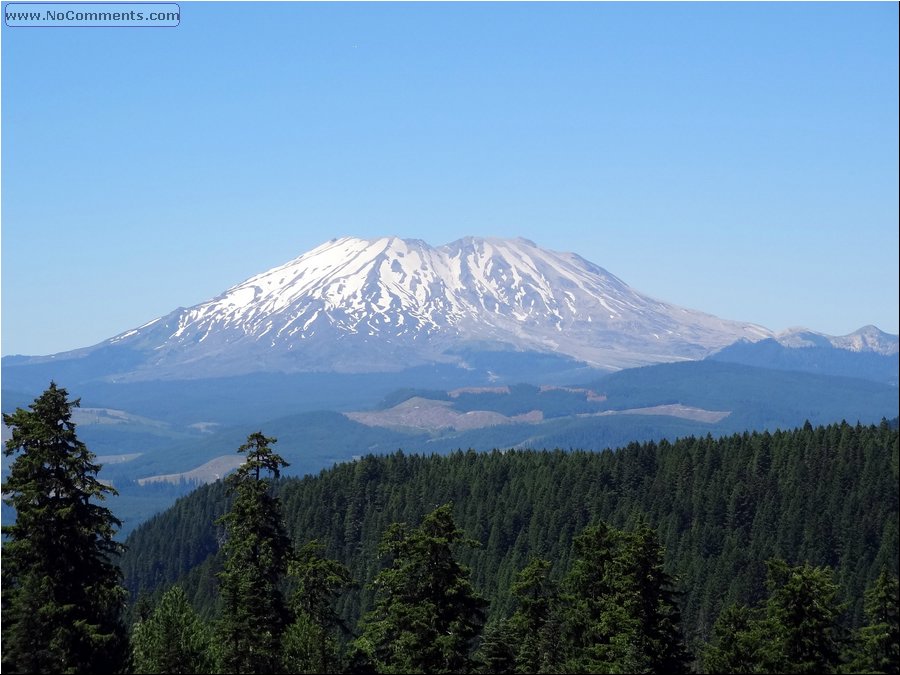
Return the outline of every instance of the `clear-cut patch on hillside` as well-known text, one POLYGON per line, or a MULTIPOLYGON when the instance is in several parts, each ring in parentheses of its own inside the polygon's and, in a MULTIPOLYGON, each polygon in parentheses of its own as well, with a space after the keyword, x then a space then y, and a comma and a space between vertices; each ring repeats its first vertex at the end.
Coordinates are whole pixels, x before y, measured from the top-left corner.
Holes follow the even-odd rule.
POLYGON ((210 483, 222 478, 243 463, 246 458, 237 454, 230 454, 217 457, 191 470, 185 472, 145 477, 137 480, 138 484, 142 486, 151 483, 167 482, 175 485, 185 482, 210 483))
POLYGON ((709 423, 716 423, 730 415, 732 411, 714 411, 678 404, 668 404, 648 407, 619 410, 611 410, 595 413, 590 413, 579 416, 638 415, 658 415, 669 416, 709 423))
MULTIPOLYGON (((513 424, 538 424, 545 421, 544 412, 536 409, 519 415, 505 415, 496 411, 482 410, 459 411, 454 408, 454 401, 435 400, 421 397, 414 397, 385 410, 343 413, 350 419, 365 425, 388 428, 398 430, 437 433, 478 429, 493 426, 513 424)), ((569 418, 623 415, 643 415, 666 416, 713 424, 718 422, 730 415, 731 411, 716 411, 678 404, 667 404, 654 406, 568 415, 569 418)), ((584 392, 588 399, 599 402, 606 398, 589 390, 577 388, 552 387, 547 390, 562 390, 572 392, 584 392)), ((510 393, 502 388, 478 388, 491 389, 491 393, 498 394, 510 393)))
POLYGON ((536 410, 513 416, 508 416, 492 411, 476 411, 460 412, 452 408, 453 403, 446 401, 439 401, 418 397, 414 397, 386 410, 367 412, 352 412, 344 414, 350 419, 366 425, 398 429, 435 432, 452 430, 463 431, 499 425, 519 423, 536 423, 543 420, 543 412, 536 410))

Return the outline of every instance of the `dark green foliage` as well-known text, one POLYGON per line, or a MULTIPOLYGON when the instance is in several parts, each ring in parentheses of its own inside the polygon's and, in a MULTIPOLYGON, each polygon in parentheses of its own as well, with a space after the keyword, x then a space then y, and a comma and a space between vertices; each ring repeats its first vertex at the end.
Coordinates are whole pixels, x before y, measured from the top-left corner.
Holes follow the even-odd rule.
MULTIPOLYGON (((656 529, 666 550, 665 570, 680 581, 682 622, 689 646, 708 640, 718 613, 735 602, 751 606, 767 596, 765 560, 776 556, 831 567, 848 600, 847 626, 854 629, 864 624, 863 594, 884 565, 894 575, 898 567, 898 463, 900 436, 889 424, 867 426, 842 424, 768 433, 745 433, 719 439, 686 437, 673 443, 633 443, 615 452, 458 452, 446 457, 394 454, 384 457, 366 456, 305 479, 287 479, 277 484, 294 541, 321 540, 325 555, 347 565, 362 589, 340 596, 337 611, 351 625, 372 606, 372 591, 365 588, 379 570, 375 562, 379 539, 392 522, 418 522, 432 505, 454 501, 454 520, 483 547, 458 550, 460 561, 472 568, 472 581, 490 601, 494 617, 509 616, 515 608, 510 589, 516 573, 535 555, 555 562, 550 577, 558 582, 569 565, 573 536, 590 523, 603 520, 620 529, 633 522, 633 514, 641 512, 656 529)), ((216 529, 211 525, 219 486, 206 486, 133 534, 125 558, 132 591, 176 582, 186 552, 216 550, 216 529), (205 530, 188 546, 171 532, 192 533, 205 518, 205 530), (163 564, 167 578, 157 572, 163 564)), ((188 593, 211 612, 212 594, 188 593)), ((200 570, 189 578, 192 590, 204 587, 200 570)))
MULTIPOLYGON (((135 554, 127 552, 120 559, 128 590, 166 588, 215 554, 220 549, 214 522, 230 509, 232 499, 223 480, 194 490, 190 495, 180 498, 166 513, 156 515, 131 534, 127 540, 129 549, 134 548, 135 554)), ((213 604, 211 596, 206 604, 213 604)))
POLYGON ((842 662, 840 657, 845 639, 839 620, 844 608, 838 600, 839 589, 833 578, 832 569, 806 564, 792 568, 781 560, 768 561, 769 570, 767 584, 771 592, 766 607, 765 625, 769 636, 764 651, 767 657, 764 662, 769 671, 787 673, 835 673, 842 662))
POLYGON ((520 571, 510 589, 517 606, 509 621, 509 630, 513 637, 515 648, 515 671, 519 673, 535 673, 551 671, 559 664, 556 657, 559 649, 559 642, 554 640, 557 617, 558 591, 556 583, 550 578, 551 562, 540 558, 533 558, 524 569, 520 571))
POLYGON ((587 528, 573 540, 573 563, 564 583, 563 607, 564 643, 567 647, 565 672, 577 673, 610 672, 610 668, 616 668, 621 672, 637 672, 640 666, 630 638, 636 627, 634 619, 621 603, 621 598, 626 589, 626 581, 623 577, 623 533, 603 523, 587 528))
POLYGON ((839 587, 834 583, 832 569, 805 564, 791 567, 781 559, 767 561, 768 572, 766 584, 769 590, 768 599, 754 608, 732 605, 721 613, 714 627, 712 640, 705 650, 703 657, 704 672, 756 673, 761 672, 796 673, 826 673, 841 672, 846 635, 840 620, 844 606, 838 601, 839 587))
POLYGON ((239 452, 246 452, 246 461, 225 480, 235 497, 231 509, 217 521, 225 527, 224 566, 219 575, 221 612, 217 635, 221 650, 221 666, 226 673, 266 673, 279 671, 281 656, 281 636, 288 621, 288 614, 280 584, 288 568, 291 546, 284 527, 280 501, 271 494, 270 476, 277 478, 286 462, 269 447, 275 440, 257 432, 249 436, 246 443, 239 448, 239 452))
POLYGON ((292 673, 327 674, 341 672, 338 648, 333 635, 306 614, 300 614, 286 628, 282 637, 282 671, 292 673))
POLYGON ((645 672, 682 673, 687 671, 687 665, 690 659, 685 647, 681 626, 681 617, 677 602, 678 593, 675 589, 675 581, 664 569, 664 548, 660 543, 656 532, 644 522, 634 532, 627 535, 628 544, 625 555, 624 577, 626 584, 623 602, 636 620, 635 642, 639 647, 645 672))
POLYGON ((478 673, 487 675, 517 672, 516 667, 516 658, 518 631, 513 630, 508 620, 502 620, 488 625, 484 628, 481 644, 475 658, 478 673))
POLYGON ((703 672, 714 673, 753 673, 763 659, 763 652, 768 638, 756 612, 743 605, 733 604, 722 611, 714 624, 712 638, 703 655, 703 672))
POLYGON ((679 673, 687 670, 688 657, 681 634, 680 617, 671 586, 673 581, 662 569, 662 549, 653 531, 643 524, 634 532, 620 531, 602 523, 585 529, 574 541, 574 562, 564 584, 562 619, 568 652, 564 671, 574 673, 628 672, 634 673, 651 672, 679 673))
POLYGON ((873 587, 867 590, 865 597, 865 608, 867 624, 860 629, 857 637, 858 645, 858 656, 853 666, 857 672, 897 674, 900 670, 900 622, 898 622, 898 606, 900 602, 900 587, 897 576, 889 574, 887 569, 882 569, 873 587))
POLYGON ((307 614, 318 624, 328 629, 344 627, 342 621, 334 609, 336 599, 340 592, 354 585, 349 570, 339 562, 321 557, 324 547, 319 541, 311 541, 298 550, 290 564, 289 571, 291 577, 296 583, 292 601, 292 610, 297 614, 307 614))
POLYGON ((486 603, 474 590, 469 580, 469 571, 455 560, 452 548, 458 543, 469 544, 454 522, 450 505, 444 505, 426 516, 419 527, 411 530, 401 523, 391 526, 383 538, 379 553, 390 560, 390 566, 378 573, 374 581, 375 607, 365 618, 357 645, 379 673, 460 673, 472 671, 471 649, 484 624, 486 603))
POLYGON ((177 673, 215 673, 211 631, 203 623, 190 605, 182 588, 177 585, 165 593, 156 607, 133 627, 131 639, 133 672, 138 673, 156 674, 177 673))
POLYGON ((552 565, 549 561, 534 557, 516 576, 510 589, 516 605, 515 612, 507 619, 495 620, 486 626, 480 648, 476 657, 479 664, 479 673, 530 673, 557 672, 562 665, 559 618, 556 614, 559 600, 557 584, 548 576, 552 565))
POLYGON ((289 573, 296 585, 291 604, 294 620, 287 628, 283 638, 283 666, 288 672, 311 673, 329 673, 338 672, 341 664, 339 649, 340 631, 347 632, 346 627, 334 609, 338 593, 354 585, 349 570, 339 562, 321 557, 322 545, 313 540, 299 550, 290 564, 289 573))
POLYGON ((121 574, 114 561, 122 547, 112 539, 119 521, 99 502, 116 491, 97 480, 98 465, 92 452, 77 438, 71 412, 80 402, 68 400, 67 391, 54 383, 26 409, 3 415, 3 422, 13 430, 3 454, 15 457, 8 479, 2 486, 5 502, 16 510, 15 524, 2 527, 7 540, 2 549, 2 668, 8 672, 34 672, 99 673, 114 672, 121 669, 127 648, 121 616, 126 592, 120 585, 121 574))

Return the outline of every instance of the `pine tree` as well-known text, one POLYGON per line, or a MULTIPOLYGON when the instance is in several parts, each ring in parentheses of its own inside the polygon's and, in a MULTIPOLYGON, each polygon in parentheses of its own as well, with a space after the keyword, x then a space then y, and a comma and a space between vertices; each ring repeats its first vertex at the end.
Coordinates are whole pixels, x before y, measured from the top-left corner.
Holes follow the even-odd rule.
POLYGON ((100 468, 94 456, 77 437, 71 409, 80 405, 80 400, 69 401, 67 391, 51 382, 50 387, 28 407, 3 416, 4 423, 13 429, 3 451, 7 457, 16 455, 7 481, 2 485, 5 502, 16 510, 16 523, 2 528, 7 539, 2 551, 2 668, 8 672, 107 673, 121 669, 126 651, 125 632, 121 617, 126 592, 120 585, 121 575, 115 561, 122 548, 112 537, 120 523, 100 502, 116 491, 96 478, 100 468))
POLYGON ((859 630, 858 639, 860 655, 858 661, 854 664, 855 670, 861 672, 897 674, 900 670, 900 621, 898 621, 898 604, 900 604, 900 588, 897 577, 889 574, 886 568, 882 569, 873 587, 867 590, 865 596, 865 608, 868 624, 859 630))
POLYGON ((633 612, 638 624, 637 642, 640 646, 647 668, 650 672, 685 673, 690 659, 685 648, 681 627, 681 617, 676 601, 673 580, 663 569, 663 549, 654 530, 644 523, 629 537, 626 552, 627 577, 630 582, 624 602, 629 603, 628 595, 634 599, 633 612))
POLYGON ((643 672, 686 672, 688 659, 680 629, 680 617, 671 588, 671 579, 662 570, 662 551, 655 534, 648 526, 641 526, 635 534, 619 531, 602 522, 597 525, 588 527, 573 540, 575 560, 564 582, 565 591, 561 603, 568 654, 565 663, 566 672, 584 673, 643 672))
POLYGON ((596 525, 587 527, 573 540, 573 562, 563 584, 564 591, 561 604, 564 644, 566 649, 565 672, 579 673, 606 672, 615 664, 625 672, 638 672, 637 663, 632 657, 628 637, 635 627, 625 608, 618 603, 621 580, 617 570, 622 533, 602 522, 596 525))
POLYGON ((474 591, 469 580, 469 571, 457 562, 451 548, 458 542, 474 545, 464 539, 453 519, 451 505, 444 505, 425 517, 421 525, 411 531, 399 523, 391 526, 382 540, 381 554, 392 558, 391 566, 378 574, 373 585, 376 596, 375 609, 364 619, 362 636, 357 640, 357 648, 367 655, 373 667, 380 673, 456 673, 472 671, 471 649, 484 624, 486 602, 474 591))
POLYGON ((212 673, 216 671, 213 661, 211 638, 209 631, 189 603, 183 589, 176 585, 164 594, 155 608, 133 628, 131 642, 134 673, 168 674, 212 673))
POLYGON ((752 673, 762 671, 762 653, 766 638, 765 633, 754 610, 742 605, 732 604, 720 614, 713 627, 712 641, 706 648, 703 655, 703 672, 714 673, 752 673))
POLYGON ((548 630, 558 599, 557 585, 550 579, 551 562, 536 557, 518 574, 510 592, 519 604, 509 621, 516 648, 515 670, 519 673, 539 673, 558 665, 555 660, 558 645, 552 643, 548 630))
POLYGON ((334 673, 340 670, 339 632, 348 632, 334 607, 339 592, 353 585, 349 570, 342 563, 321 557, 322 545, 313 540, 301 548, 289 565, 289 575, 297 584, 290 604, 295 618, 285 631, 282 648, 284 669, 289 672, 300 673, 334 673))
POLYGON ((223 671, 234 673, 271 673, 280 670, 281 652, 281 637, 288 620, 288 614, 280 584, 287 570, 292 546, 284 528, 280 501, 272 494, 270 477, 277 478, 286 462, 269 447, 277 440, 256 432, 237 450, 246 454, 246 461, 225 480, 235 497, 230 511, 217 521, 225 527, 224 560, 223 571, 219 573, 221 612, 218 629, 223 671))
POLYGON ((485 626, 480 647, 476 655, 476 660, 478 664, 477 672, 483 675, 493 675, 516 672, 516 645, 517 633, 512 629, 507 619, 485 626))
POLYGON ((832 570, 825 567, 814 567, 808 564, 792 567, 782 560, 775 559, 767 562, 770 595, 766 605, 766 630, 769 636, 765 651, 769 654, 763 664, 765 670, 787 673, 835 673, 841 664, 841 656, 844 640, 844 630, 838 621, 845 607, 837 599, 839 588, 834 582, 832 570))

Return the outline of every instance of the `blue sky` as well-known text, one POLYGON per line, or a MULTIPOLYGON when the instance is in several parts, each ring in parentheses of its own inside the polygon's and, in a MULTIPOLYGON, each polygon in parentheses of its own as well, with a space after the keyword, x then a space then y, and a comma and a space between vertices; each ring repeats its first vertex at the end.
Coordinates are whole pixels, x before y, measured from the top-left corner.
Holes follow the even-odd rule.
POLYGON ((798 325, 838 335, 870 323, 898 332, 898 7, 897 3, 429 4, 183 3, 180 27, 151 29, 2 28, 2 353, 51 353, 95 343, 179 307, 192 305, 336 236, 400 235, 443 244, 465 235, 524 236, 551 250, 574 250, 650 296, 729 318, 755 322, 776 330, 798 325))

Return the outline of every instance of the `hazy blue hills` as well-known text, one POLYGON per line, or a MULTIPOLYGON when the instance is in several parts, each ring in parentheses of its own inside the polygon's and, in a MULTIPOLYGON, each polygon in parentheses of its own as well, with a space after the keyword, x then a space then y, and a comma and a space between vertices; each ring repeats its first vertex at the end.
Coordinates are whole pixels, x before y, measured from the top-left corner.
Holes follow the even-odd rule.
POLYGON ((612 374, 592 383, 624 406, 657 405, 663 403, 679 403, 718 410, 733 410, 728 423, 743 428, 762 428, 774 425, 790 426, 797 420, 808 420, 815 423, 842 418, 848 421, 876 421, 882 417, 896 417, 898 409, 898 395, 896 387, 856 378, 769 369, 707 360, 707 361, 662 365, 628 370, 612 374))
MULTIPOLYGON (((82 398, 78 434, 103 461, 102 476, 121 491, 116 508, 126 523, 126 531, 197 484, 220 477, 236 466, 236 450, 250 432, 260 430, 279 439, 279 451, 291 464, 288 475, 305 475, 364 454, 384 454, 396 451, 445 454, 456 449, 553 448, 599 450, 645 441, 800 426, 806 421, 822 425, 842 421, 872 423, 898 416, 898 388, 878 381, 709 360, 657 365, 624 370, 572 385, 502 384, 518 370, 525 379, 527 362, 521 355, 502 379, 452 367, 425 367, 400 374, 329 374, 261 375, 175 382, 89 383, 70 388, 70 395, 82 398)), ((3 411, 27 405, 34 396, 26 391, 4 389, 3 411)))
POLYGON ((872 351, 853 351, 836 347, 824 338, 804 347, 789 347, 772 338, 755 342, 739 341, 711 355, 706 359, 781 370, 789 370, 866 379, 897 386, 900 370, 900 353, 883 354, 872 351))
POLYGON ((718 425, 730 428, 755 428, 761 426, 792 426, 807 420, 817 423, 827 420, 845 418, 849 421, 874 421, 897 415, 898 394, 895 388, 885 384, 857 378, 775 370, 732 363, 707 360, 651 366, 620 371, 583 384, 566 388, 537 386, 522 384, 507 387, 508 393, 493 391, 465 391, 450 397, 445 392, 411 389, 395 392, 380 403, 382 408, 396 405, 413 396, 452 401, 454 407, 462 411, 489 410, 511 416, 537 409, 543 411, 545 418, 557 418, 587 413, 612 412, 675 404, 730 413, 718 425), (596 399, 588 399, 588 392, 596 399))
POLYGON ((569 357, 532 352, 515 352, 496 350, 461 350, 455 355, 465 361, 466 367, 449 364, 429 364, 391 372, 363 373, 305 372, 301 373, 255 373, 226 377, 117 381, 108 379, 109 368, 93 352, 82 359, 36 362, 25 357, 4 357, 2 374, 4 391, 3 406, 7 410, 7 395, 27 403, 47 387, 51 379, 67 388, 87 405, 120 409, 177 424, 191 424, 199 422, 230 423, 249 423, 299 412, 325 409, 350 410, 370 407, 395 390, 411 387, 427 387, 444 391, 459 387, 519 383, 561 383, 587 379, 601 373, 569 357))

